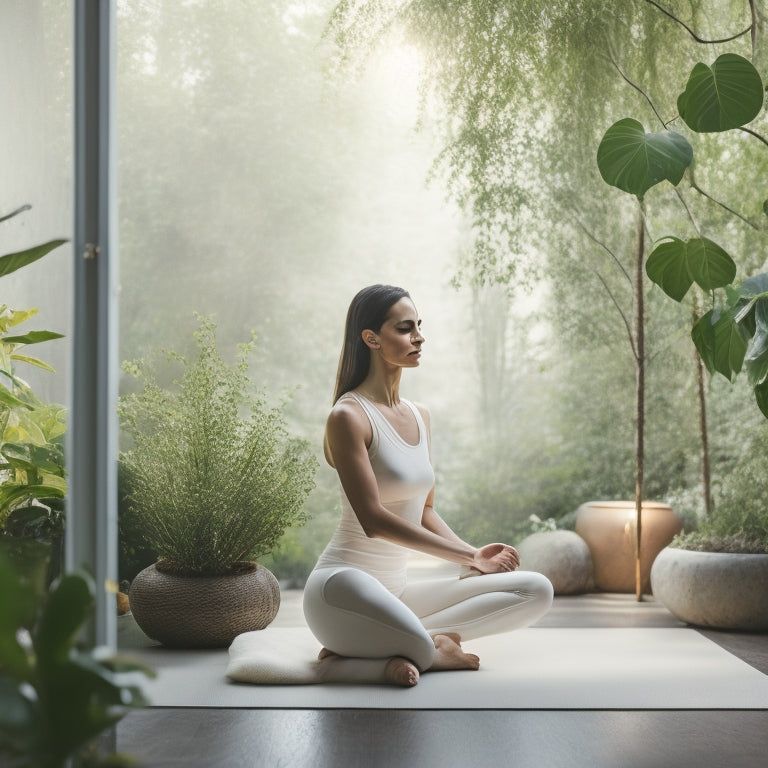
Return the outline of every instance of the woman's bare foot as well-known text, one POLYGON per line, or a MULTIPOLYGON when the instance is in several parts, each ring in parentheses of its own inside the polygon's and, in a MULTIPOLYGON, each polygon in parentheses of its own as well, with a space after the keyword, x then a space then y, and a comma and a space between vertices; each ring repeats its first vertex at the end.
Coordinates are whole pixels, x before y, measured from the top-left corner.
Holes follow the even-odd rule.
POLYGON ((433 636, 436 651, 434 659, 428 671, 455 670, 468 669, 475 670, 479 668, 480 661, 477 655, 465 653, 460 647, 460 636, 454 633, 447 633, 433 636))
POLYGON ((413 687, 419 682, 419 672, 416 666, 408 660, 402 657, 393 657, 388 663, 385 669, 385 676, 388 681, 396 685, 407 687, 413 687))

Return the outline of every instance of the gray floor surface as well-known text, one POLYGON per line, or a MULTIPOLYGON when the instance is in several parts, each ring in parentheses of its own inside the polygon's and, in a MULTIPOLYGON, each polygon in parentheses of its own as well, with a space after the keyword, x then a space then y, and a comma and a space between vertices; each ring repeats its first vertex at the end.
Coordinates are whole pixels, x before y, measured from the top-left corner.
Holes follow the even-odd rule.
MULTIPOLYGON (((126 716, 117 727, 117 748, 138 758, 146 768, 188 767, 245 768, 406 768, 512 766, 516 768, 695 768, 759 768, 768 765, 768 710, 605 711, 593 710, 566 711, 304 710, 181 709, 141 709, 126 716)), ((667 627, 684 626, 651 597, 638 604, 631 595, 597 594, 558 598, 538 627, 667 627)), ((768 634, 702 631, 709 639, 768 675, 768 634)), ((299 590, 284 590, 276 625, 293 627, 302 621, 299 590)), ((151 645, 129 616, 119 618, 119 640, 121 649, 151 645)))

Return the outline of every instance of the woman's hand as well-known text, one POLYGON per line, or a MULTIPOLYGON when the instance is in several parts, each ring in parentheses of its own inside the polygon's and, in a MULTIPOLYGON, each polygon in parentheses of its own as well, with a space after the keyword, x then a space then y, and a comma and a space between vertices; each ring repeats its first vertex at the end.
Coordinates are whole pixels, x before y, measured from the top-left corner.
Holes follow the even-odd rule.
POLYGON ((472 567, 483 573, 493 573, 513 571, 517 569, 520 564, 520 560, 518 552, 511 546, 501 543, 492 543, 484 546, 476 550, 473 557, 474 562, 472 567))

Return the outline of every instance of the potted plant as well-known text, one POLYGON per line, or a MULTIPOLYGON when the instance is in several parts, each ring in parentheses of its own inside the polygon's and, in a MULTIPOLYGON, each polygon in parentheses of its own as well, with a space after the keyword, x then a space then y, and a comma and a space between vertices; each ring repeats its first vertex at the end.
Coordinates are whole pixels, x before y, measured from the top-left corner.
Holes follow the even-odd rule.
POLYGON ((141 629, 149 636, 171 647, 220 647, 228 645, 238 633, 264 628, 273 619, 279 606, 279 588, 275 577, 254 559, 270 550, 289 525, 305 523, 304 501, 313 487, 317 461, 306 442, 288 436, 282 407, 269 407, 261 394, 252 392, 247 371, 249 354, 255 341, 240 345, 236 365, 225 364, 217 350, 214 321, 201 316, 195 336, 198 357, 191 362, 172 352, 167 358, 183 365, 183 375, 170 390, 158 382, 157 355, 122 366, 143 385, 138 392, 120 397, 119 412, 124 430, 134 440, 131 449, 121 454, 127 513, 159 560, 135 576, 129 594, 132 613, 141 629))
POLYGON ((768 450, 768 425, 764 425, 761 431, 745 445, 745 451, 719 485, 712 513, 701 522, 697 530, 680 535, 659 556, 652 569, 654 593, 674 615, 685 622, 701 626, 752 631, 768 631, 768 505, 766 499, 768 488, 765 472, 765 457, 768 450))
POLYGON ((67 766, 126 766, 136 764, 123 755, 100 756, 96 740, 100 733, 120 720, 131 708, 147 704, 137 678, 137 672, 151 677, 155 674, 144 665, 120 658, 105 658, 99 649, 74 647, 79 631, 90 615, 94 601, 94 583, 87 573, 69 573, 59 578, 42 596, 34 582, 13 567, 3 546, 0 552, 0 677, 0 760, 3 765, 37 768, 63 768, 67 766))
MULTIPOLYGON (((722 628, 768 630, 768 528, 763 498, 751 511, 735 500, 726 498, 704 518, 700 532, 676 539, 674 545, 663 550, 653 564, 651 578, 654 593, 678 618, 691 623, 722 628)), ((690 217, 697 236, 686 241, 670 235, 659 240, 647 260, 646 275, 671 298, 681 303, 695 283, 711 308, 699 317, 699 300, 694 296, 695 321, 690 334, 703 364, 711 374, 719 373, 731 381, 744 365, 759 408, 768 419, 768 274, 755 275, 732 287, 737 271, 736 263, 724 249, 702 234, 695 220, 690 217)), ((749 61, 734 54, 723 54, 710 66, 700 62, 692 70, 685 88, 676 101, 679 117, 695 134, 740 130, 768 145, 768 139, 746 126, 764 110, 764 86, 759 73, 749 61)), ((621 125, 630 121, 621 121, 610 128, 604 140, 611 139, 617 159, 632 152, 632 144, 621 132, 621 125)), ((711 508, 708 487, 705 482, 705 507, 711 508)), ((657 165, 662 170, 668 159, 662 158, 657 165)), ((757 453, 764 463, 764 445, 757 453)), ((732 484, 737 473, 726 479, 732 484)))
MULTIPOLYGON (((19 331, 19 326, 35 316, 39 312, 36 308, 17 310, 0 303, 0 539, 5 545, 6 556, 14 560, 17 566, 30 572, 44 565, 48 572, 39 574, 50 582, 60 572, 63 546, 63 499, 67 490, 64 463, 65 410, 63 406, 43 402, 19 373, 16 365, 32 366, 54 372, 49 364, 29 354, 29 346, 63 337, 60 333, 45 330, 19 331), (41 546, 51 555, 43 559, 27 556, 41 546)), ((0 277, 8 275, 40 259, 67 241, 57 239, 21 251, 0 256, 0 277)), ((24 205, 9 214, 0 216, 0 223, 30 209, 30 205, 24 205)))

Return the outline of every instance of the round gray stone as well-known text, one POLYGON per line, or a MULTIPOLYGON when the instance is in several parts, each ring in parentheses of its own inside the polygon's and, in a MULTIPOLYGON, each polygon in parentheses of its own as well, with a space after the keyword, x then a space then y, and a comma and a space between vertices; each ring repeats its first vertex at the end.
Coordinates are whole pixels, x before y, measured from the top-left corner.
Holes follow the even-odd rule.
POLYGON ((592 587, 592 561, 590 551, 585 541, 576 532, 565 530, 557 530, 531 534, 516 547, 520 555, 521 569, 539 572, 546 576, 552 582, 555 595, 573 595, 588 592, 592 587))
POLYGON ((678 619, 699 626, 762 632, 768 631, 768 554, 737 554, 691 551, 668 547, 661 552, 654 562, 651 573, 654 598, 660 600, 678 619))

